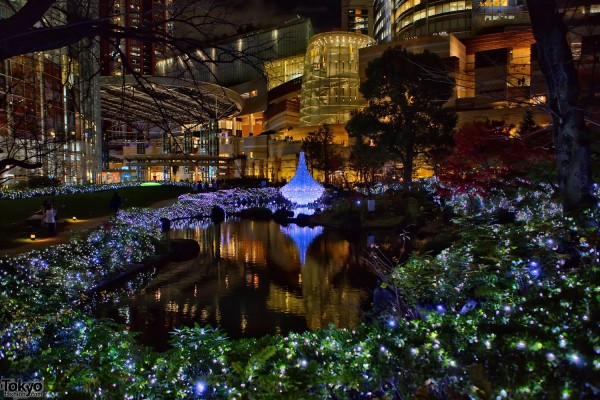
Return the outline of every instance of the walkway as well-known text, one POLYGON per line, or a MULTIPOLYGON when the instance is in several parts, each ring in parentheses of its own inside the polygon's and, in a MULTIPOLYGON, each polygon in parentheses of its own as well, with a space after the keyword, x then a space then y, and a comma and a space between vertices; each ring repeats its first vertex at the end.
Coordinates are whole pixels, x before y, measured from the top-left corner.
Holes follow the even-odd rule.
MULTIPOLYGON (((20 254, 35 250, 43 249, 51 246, 68 243, 71 237, 99 227, 109 223, 109 219, 113 216, 102 217, 84 220, 69 221, 67 226, 61 229, 59 228, 56 236, 38 239, 34 241, 24 241, 23 244, 16 247, 5 249, 0 249, 0 257, 20 254)), ((153 204, 150 208, 161 208, 169 206, 177 202, 177 198, 173 199, 163 200, 153 204)))

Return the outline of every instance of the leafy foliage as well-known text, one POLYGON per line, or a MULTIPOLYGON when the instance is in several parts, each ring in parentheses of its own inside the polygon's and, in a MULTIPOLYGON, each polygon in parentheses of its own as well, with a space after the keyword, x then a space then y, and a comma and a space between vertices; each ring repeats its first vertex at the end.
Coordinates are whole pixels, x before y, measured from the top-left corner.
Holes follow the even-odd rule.
POLYGON ((368 102, 368 107, 354 114, 346 126, 348 133, 360 142, 370 142, 386 150, 388 159, 402 162, 404 169, 404 183, 410 185, 412 178, 414 161, 418 156, 431 157, 439 154, 442 148, 451 146, 452 140, 451 134, 456 122, 456 115, 441 106, 452 96, 453 84, 446 71, 445 67, 437 56, 427 51, 415 55, 400 47, 393 47, 385 51, 380 57, 368 64, 366 72, 367 79, 359 89, 368 102))
POLYGON ((490 194, 495 188, 506 186, 505 183, 516 178, 527 178, 534 165, 540 165, 546 171, 552 171, 551 164, 553 158, 549 142, 548 132, 526 131, 533 128, 525 122, 521 125, 522 134, 518 134, 513 126, 505 126, 502 122, 492 121, 472 123, 457 131, 454 137, 455 147, 453 152, 446 160, 439 176, 442 183, 452 186, 456 190, 465 193, 490 194))
MULTIPOLYGON (((378 175, 379 175, 387 157, 387 151, 381 146, 373 146, 361 140, 356 140, 351 148, 349 159, 349 165, 356 173, 359 182, 363 183, 369 194, 371 194, 373 188, 378 180, 378 175)), ((357 123, 360 117, 356 116, 355 123, 357 123)))
POLYGON ((589 209, 580 220, 562 217, 558 206, 545 191, 524 190, 512 196, 483 199, 476 210, 469 206, 468 196, 455 196, 446 202, 454 209, 455 223, 461 226, 452 246, 436 255, 415 255, 406 263, 391 266, 384 286, 398 295, 399 303, 372 316, 372 320, 351 330, 331 328, 310 332, 231 341, 218 329, 197 326, 181 328, 173 332, 172 349, 160 354, 138 345, 130 332, 112 322, 95 320, 75 308, 80 292, 101 278, 103 267, 112 261, 118 271, 130 257, 139 257, 152 251, 141 242, 133 255, 125 244, 139 239, 143 231, 123 237, 124 226, 111 233, 105 231, 60 252, 55 261, 37 253, 2 263, 0 359, 3 376, 42 377, 49 397, 104 398, 167 398, 322 399, 417 398, 421 399, 472 398, 596 398, 600 393, 600 332, 595 316, 600 313, 600 261, 597 254, 600 248, 600 208, 589 209), (514 213, 514 220, 502 224, 494 222, 499 207, 514 213), (100 249, 106 244, 122 253, 117 257, 100 249))
POLYGON ((308 165, 311 171, 315 169, 323 172, 324 176, 324 183, 330 183, 331 173, 341 168, 344 162, 344 160, 338 147, 334 142, 334 136, 328 124, 324 124, 315 132, 310 132, 302 142, 302 149, 305 153, 308 165))
POLYGON ((28 186, 33 189, 38 188, 53 187, 57 187, 61 184, 60 180, 52 177, 46 176, 39 176, 30 176, 28 179, 28 186))

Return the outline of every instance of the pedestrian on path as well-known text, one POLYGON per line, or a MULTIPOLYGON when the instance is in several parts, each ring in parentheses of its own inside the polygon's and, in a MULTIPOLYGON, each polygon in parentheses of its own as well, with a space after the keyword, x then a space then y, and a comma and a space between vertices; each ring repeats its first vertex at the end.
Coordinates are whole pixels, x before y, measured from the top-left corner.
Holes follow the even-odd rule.
POLYGON ((49 236, 56 236, 56 219, 57 211, 51 202, 48 202, 45 206, 43 221, 48 226, 48 232, 49 236))

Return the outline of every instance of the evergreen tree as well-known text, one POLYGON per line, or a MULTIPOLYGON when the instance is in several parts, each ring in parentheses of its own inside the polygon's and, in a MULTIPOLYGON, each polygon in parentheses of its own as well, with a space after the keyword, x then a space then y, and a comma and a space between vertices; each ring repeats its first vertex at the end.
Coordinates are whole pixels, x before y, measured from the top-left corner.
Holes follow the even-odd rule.
POLYGON ((393 161, 399 161, 404 165, 403 180, 405 187, 409 188, 412 181, 414 160, 420 156, 432 156, 437 153, 429 151, 433 148, 441 146, 449 146, 452 142, 452 132, 456 123, 456 117, 453 112, 443 108, 444 103, 451 97, 454 85, 439 57, 428 51, 418 54, 413 54, 400 47, 395 47, 386 50, 381 57, 371 62, 366 69, 366 80, 359 89, 368 102, 368 106, 353 115, 346 128, 351 136, 362 142, 370 141, 374 145, 386 150, 386 158, 393 161))
POLYGON ((520 136, 524 136, 531 133, 535 132, 540 127, 536 123, 533 118, 533 114, 529 108, 524 111, 523 119, 519 125, 518 132, 520 136))

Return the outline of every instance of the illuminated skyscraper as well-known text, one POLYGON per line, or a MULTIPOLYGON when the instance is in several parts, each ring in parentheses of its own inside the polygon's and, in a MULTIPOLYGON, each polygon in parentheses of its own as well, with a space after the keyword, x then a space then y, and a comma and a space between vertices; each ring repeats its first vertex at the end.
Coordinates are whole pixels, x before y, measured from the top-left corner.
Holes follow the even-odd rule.
MULTIPOLYGON (((101 40, 101 51, 102 75, 106 76, 115 75, 128 75, 134 72, 145 75, 154 75, 156 71, 156 64, 159 58, 163 58, 166 48, 165 44, 155 40, 140 40, 128 38, 121 39, 101 40)), ((168 7, 172 0, 100 0, 100 15, 104 17, 110 17, 113 23, 128 28, 155 30, 157 22, 168 20, 168 7)), ((168 36, 174 30, 171 24, 164 23, 163 29, 168 36)))
POLYGON ((373 37, 373 28, 374 24, 373 11, 373 0, 342 0, 341 13, 342 30, 352 32, 361 33, 373 37))
POLYGON ((374 26, 373 33, 374 37, 378 43, 386 43, 391 41, 392 35, 392 14, 391 12, 393 4, 392 0, 375 0, 373 8, 374 12, 374 26))

